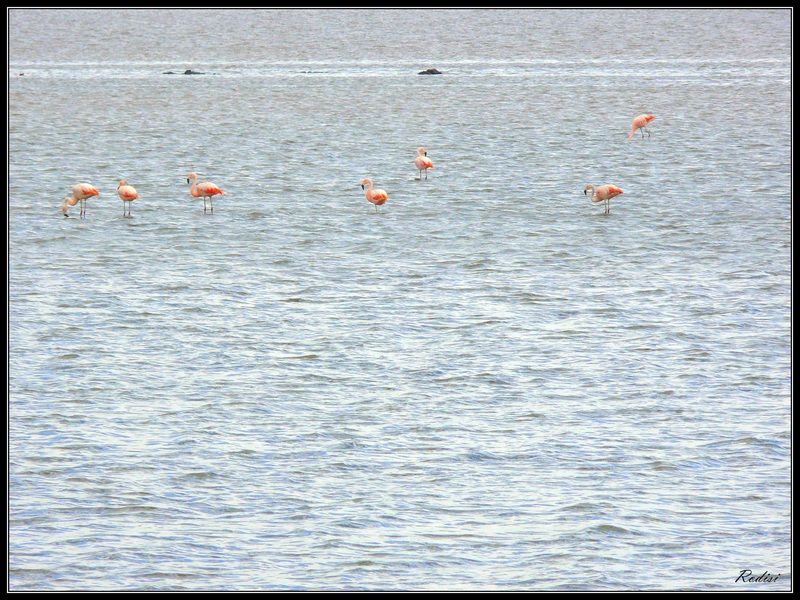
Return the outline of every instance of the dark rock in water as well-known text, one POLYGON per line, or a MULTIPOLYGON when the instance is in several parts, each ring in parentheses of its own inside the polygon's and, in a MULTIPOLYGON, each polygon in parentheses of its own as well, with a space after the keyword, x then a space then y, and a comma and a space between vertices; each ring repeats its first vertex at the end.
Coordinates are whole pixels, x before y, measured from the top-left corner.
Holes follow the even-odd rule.
POLYGON ((194 71, 190 69, 187 69, 184 73, 185 75, 200 74, 205 74, 205 73, 194 71))
POLYGON ((443 73, 434 68, 430 68, 425 70, 418 73, 420 75, 430 75, 441 74, 443 73))

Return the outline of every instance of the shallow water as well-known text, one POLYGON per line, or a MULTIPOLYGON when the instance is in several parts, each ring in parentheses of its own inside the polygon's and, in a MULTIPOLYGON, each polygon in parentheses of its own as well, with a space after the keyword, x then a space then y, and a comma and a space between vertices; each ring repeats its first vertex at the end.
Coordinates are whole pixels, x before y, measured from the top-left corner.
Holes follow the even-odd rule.
POLYGON ((791 219, 790 13, 786 11, 13 11, 9 27, 9 589, 478 589, 523 590, 790 589, 791 219), (103 194, 88 201, 87 219, 60 217, 60 201, 76 181, 92 182, 103 194), (188 193, 185 174, 195 169, 226 190, 209 216, 188 193), (605 216, 581 194, 585 183, 614 183, 625 190, 605 216), (367 175, 391 197, 378 213, 366 202, 358 182, 367 175), (649 138, 625 141, 632 117, 645 111, 656 115, 649 138), (142 194, 126 220, 114 190, 124 177, 142 194), (413 161, 418 145, 426 145, 436 167, 419 182, 413 161), (742 569, 781 575, 775 583, 734 583, 742 569), (161 74, 192 68, 206 75, 161 74), (416 76, 430 66, 443 76, 416 76))

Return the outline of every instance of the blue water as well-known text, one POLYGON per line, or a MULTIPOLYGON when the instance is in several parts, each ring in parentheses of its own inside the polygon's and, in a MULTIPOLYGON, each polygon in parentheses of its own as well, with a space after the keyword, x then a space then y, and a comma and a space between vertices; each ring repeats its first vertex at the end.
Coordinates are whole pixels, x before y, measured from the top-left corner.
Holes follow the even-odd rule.
POLYGON ((9 262, 9 589, 18 590, 785 590, 791 587, 791 12, 784 10, 220 11, 11 9, 9 13, 9 262), (76 182, 93 183, 102 195, 88 200, 86 219, 61 217, 61 200, 76 182), (192 170, 227 190, 207 216, 185 183, 192 170), (582 194, 585 183, 612 183, 624 189, 606 216, 582 194), (126 219, 114 189, 123 177, 141 194, 126 219), (391 194, 377 213, 358 186, 364 176, 391 194), (654 113, 650 137, 625 140, 633 116, 654 113), (413 159, 423 144, 436 167, 419 182, 413 159), (743 569, 780 576, 772 583, 734 581, 743 569), (443 76, 417 76, 431 66, 443 76))

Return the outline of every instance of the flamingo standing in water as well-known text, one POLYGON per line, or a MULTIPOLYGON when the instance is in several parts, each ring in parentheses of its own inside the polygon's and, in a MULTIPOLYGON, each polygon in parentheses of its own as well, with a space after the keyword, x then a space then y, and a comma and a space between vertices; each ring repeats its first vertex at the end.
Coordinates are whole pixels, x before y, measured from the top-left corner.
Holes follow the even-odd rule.
POLYGON ((420 147, 416 150, 418 155, 415 159, 415 165, 419 172, 419 179, 422 180, 422 171, 425 170, 425 179, 427 179, 427 169, 434 167, 433 163, 431 159, 427 158, 427 149, 424 147, 420 147))
POLYGON ((85 219, 85 200, 90 197, 96 196, 100 196, 100 192, 93 185, 86 183, 79 183, 72 187, 71 196, 66 196, 63 201, 61 211, 64 216, 68 218, 68 213, 69 207, 74 206, 80 201, 80 217, 85 219))
POLYGON ((117 192, 120 198, 123 202, 123 216, 129 216, 130 216, 130 203, 140 196, 133 186, 128 185, 127 181, 123 179, 119 181, 117 192), (126 207, 127 209, 127 215, 126 214, 126 207))
POLYGON ((630 140, 634 135, 637 129, 641 129, 642 139, 646 130, 648 137, 650 137, 650 132, 645 128, 649 123, 656 118, 655 115, 649 114, 643 114, 634 118, 632 122, 631 129, 628 135, 628 140, 630 140))
POLYGON ((605 204, 605 214, 610 214, 610 206, 609 202, 611 198, 622 194, 625 192, 620 188, 611 184, 603 185, 596 187, 592 184, 586 184, 584 191, 585 196, 590 189, 592 192, 591 201, 595 203, 604 202, 605 204))
POLYGON ((216 185, 208 181, 197 184, 197 180, 199 176, 196 172, 192 172, 187 175, 187 183, 191 183, 190 193, 194 197, 203 197, 204 203, 204 215, 207 211, 207 199, 210 203, 210 211, 213 215, 213 195, 225 195, 224 191, 216 185))
POLYGON ((385 204, 389 197, 387 192, 382 189, 373 189, 373 181, 367 177, 361 180, 362 191, 365 188, 365 196, 367 200, 375 205, 376 213, 378 210, 378 206, 385 204))

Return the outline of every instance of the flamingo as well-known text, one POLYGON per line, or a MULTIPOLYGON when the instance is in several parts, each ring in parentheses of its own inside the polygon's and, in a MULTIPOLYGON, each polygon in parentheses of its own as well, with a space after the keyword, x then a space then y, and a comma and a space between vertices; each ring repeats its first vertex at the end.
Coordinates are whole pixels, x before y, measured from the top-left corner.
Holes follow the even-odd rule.
POLYGON ((383 204, 388 200, 389 196, 385 190, 381 189, 373 189, 373 181, 367 177, 361 180, 362 191, 366 185, 365 196, 367 200, 375 205, 376 213, 378 210, 378 206, 383 204))
POLYGON ((69 207, 74 206, 79 202, 81 206, 80 211, 80 217, 85 219, 85 200, 90 197, 95 196, 100 196, 100 192, 93 185, 86 183, 80 183, 73 186, 71 192, 72 192, 70 196, 66 196, 63 200, 61 211, 64 216, 68 218, 68 213, 69 207))
POLYGON ((632 138, 636 131, 636 130, 641 128, 642 137, 643 139, 646 130, 649 138, 651 133, 645 128, 649 123, 656 118, 655 115, 649 114, 643 114, 634 118, 632 122, 631 129, 628 135, 628 141, 632 138))
POLYGON ((225 195, 224 191, 216 185, 208 181, 197 184, 198 175, 196 172, 192 172, 187 175, 187 183, 191 183, 190 193, 194 197, 203 197, 204 201, 204 215, 207 210, 207 198, 210 202, 210 211, 213 215, 213 201, 212 199, 214 195, 225 195))
POLYGON ((126 206, 127 208, 127 216, 130 216, 130 203, 140 196, 133 186, 128 185, 127 181, 123 179, 119 181, 117 192, 120 198, 123 202, 123 215, 126 216, 126 206))
POLYGON ((590 189, 592 192, 591 201, 595 203, 604 202, 605 204, 605 214, 610 214, 610 206, 609 201, 612 198, 625 192, 620 188, 611 184, 603 185, 596 187, 592 184, 586 184, 584 191, 585 196, 590 189))
POLYGON ((427 149, 424 147, 420 147, 416 149, 418 155, 415 159, 415 164, 419 172, 419 179, 422 180, 422 171, 425 170, 425 179, 427 179, 427 169, 434 167, 433 163, 431 159, 427 158, 427 149))

